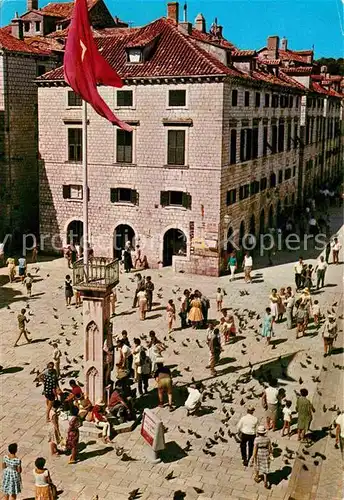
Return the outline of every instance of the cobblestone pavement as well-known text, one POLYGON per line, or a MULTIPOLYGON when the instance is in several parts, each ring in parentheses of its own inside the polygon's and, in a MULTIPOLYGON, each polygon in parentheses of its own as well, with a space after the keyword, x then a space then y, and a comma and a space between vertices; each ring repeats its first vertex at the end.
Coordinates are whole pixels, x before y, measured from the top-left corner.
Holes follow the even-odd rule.
MULTIPOLYGON (((248 388, 254 387, 257 397, 263 389, 255 379, 245 386, 241 384, 231 404, 221 402, 215 391, 213 400, 207 400, 211 412, 199 417, 186 417, 185 410, 181 405, 171 414, 167 408, 155 409, 166 427, 167 451, 161 464, 153 465, 146 459, 146 449, 138 428, 131 433, 116 436, 112 447, 86 439, 81 443, 80 462, 75 465, 67 465, 67 457, 49 458, 42 388, 36 388, 30 371, 35 368, 42 369, 51 358, 50 339, 61 339, 62 351, 67 350, 71 359, 82 353, 81 309, 66 308, 64 302, 64 276, 67 272, 65 260, 58 259, 38 263, 32 298, 28 300, 20 283, 6 284, 0 288, 1 365, 5 368, 1 376, 1 454, 10 442, 17 442, 23 463, 23 498, 33 498, 33 461, 39 456, 45 456, 52 476, 62 494, 59 498, 91 500, 97 493, 99 500, 125 500, 133 488, 140 488, 142 500, 172 500, 174 491, 179 490, 186 492, 186 499, 247 500, 285 499, 306 500, 342 500, 342 477, 343 467, 339 450, 334 450, 334 439, 321 427, 328 426, 335 418, 335 412, 322 412, 322 404, 342 406, 343 372, 332 364, 343 365, 343 338, 340 334, 335 355, 324 360, 321 336, 311 323, 305 337, 295 341, 295 332, 286 330, 285 323, 277 324, 273 347, 266 346, 263 340, 257 341, 254 331, 258 324, 251 322, 234 344, 225 346, 217 378, 211 379, 205 367, 208 361, 208 350, 205 344, 205 330, 193 331, 189 329, 175 332, 176 343, 169 342, 165 357, 169 365, 173 365, 174 383, 180 386, 191 381, 191 376, 208 384, 223 381, 230 386, 247 370, 249 361, 257 368, 264 363, 277 370, 275 361, 280 355, 288 364, 287 373, 279 374, 280 385, 284 387, 295 408, 295 391, 300 389, 300 378, 309 391, 317 410, 311 429, 318 431, 317 440, 305 455, 295 436, 282 438, 279 431, 269 434, 273 442, 275 459, 272 463, 272 489, 268 490, 253 481, 253 469, 242 467, 239 447, 235 440, 225 435, 225 440, 211 448, 216 454, 212 457, 203 453, 206 440, 222 427, 233 432, 240 417, 245 413, 245 403, 254 403, 257 417, 264 422, 264 414, 259 397, 247 400, 248 388), (36 342, 13 349, 17 331, 16 315, 28 301, 31 312, 29 328, 36 342), (123 446, 134 461, 124 462, 112 449, 114 445, 123 446), (305 458, 285 462, 284 451, 287 446, 305 458), (228 423, 228 429, 222 422, 222 406, 235 411, 228 423), (164 478, 172 470, 175 478, 168 481, 164 478), (189 452, 183 451, 188 440, 192 443, 189 452), (313 459, 315 451, 327 456, 313 459), (189 434, 187 428, 197 432, 201 437, 189 434), (71 347, 66 347, 65 338, 71 340, 71 347), (318 385, 313 379, 314 375, 322 380, 318 385), (73 317, 80 326, 75 331, 73 317), (197 493, 194 487, 202 489, 204 493, 197 493), (307 356, 311 356, 311 364, 307 364, 307 356), (178 425, 187 432, 179 432, 178 425), (63 331, 60 324, 67 325, 63 331)), ((176 275, 169 269, 148 271, 157 289, 162 288, 162 298, 155 297, 156 304, 144 323, 139 321, 138 312, 131 309, 134 284, 128 275, 121 275, 118 314, 114 320, 115 331, 128 330, 130 338, 153 329, 161 339, 167 334, 167 326, 164 309, 169 298, 175 298, 176 305, 184 287, 198 288, 211 299, 210 318, 219 318, 215 306, 216 287, 221 286, 226 289, 225 306, 254 310, 263 315, 271 288, 293 285, 293 265, 288 263, 254 271, 255 282, 251 285, 244 285, 241 273, 233 284, 225 276, 218 279, 201 276, 176 275), (249 295, 241 296, 239 291, 246 289, 249 295)), ((326 277, 327 286, 317 295, 323 312, 340 302, 342 294, 342 266, 330 265, 326 277)), ((156 407, 156 391, 147 400, 147 406, 156 407)), ((1 284, 5 282, 5 269, 0 269, 1 284)), ((177 403, 182 392, 180 388, 175 390, 177 403)), ((151 381, 152 390, 156 385, 151 381)))

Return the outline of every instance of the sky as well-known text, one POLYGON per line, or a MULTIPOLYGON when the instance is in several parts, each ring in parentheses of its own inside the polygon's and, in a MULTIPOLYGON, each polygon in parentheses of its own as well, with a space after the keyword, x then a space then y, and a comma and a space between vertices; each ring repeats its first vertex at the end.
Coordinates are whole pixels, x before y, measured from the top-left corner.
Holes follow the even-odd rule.
MULTIPOLYGON (((325 57, 332 57, 336 58, 344 56, 344 0, 188 0, 188 20, 192 22, 200 11, 207 20, 207 31, 216 16, 223 29, 224 36, 240 49, 258 49, 266 45, 266 40, 269 35, 277 35, 288 38, 288 47, 295 50, 310 49, 314 45, 316 58, 325 57)), ((117 15, 121 19, 135 26, 140 26, 167 14, 167 0, 104 0, 113 15, 117 15)), ((26 9, 26 0, 0 0, 0 25, 7 25, 17 10, 21 15, 26 9)), ((39 6, 42 7, 47 4, 48 0, 39 0, 39 6)), ((180 10, 182 16, 184 1, 180 2, 180 10)))

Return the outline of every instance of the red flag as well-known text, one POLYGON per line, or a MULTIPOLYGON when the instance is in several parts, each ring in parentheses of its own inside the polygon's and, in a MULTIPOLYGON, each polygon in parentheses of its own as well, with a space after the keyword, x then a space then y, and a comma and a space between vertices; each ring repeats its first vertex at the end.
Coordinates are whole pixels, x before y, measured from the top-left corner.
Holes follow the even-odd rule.
POLYGON ((121 79, 99 52, 95 43, 90 25, 86 0, 75 0, 73 15, 69 30, 65 51, 64 60, 64 76, 66 81, 75 92, 84 100, 90 104, 98 114, 107 119, 112 123, 127 131, 133 130, 129 125, 117 118, 99 94, 97 88, 97 84, 101 84, 119 87, 123 86, 121 79))

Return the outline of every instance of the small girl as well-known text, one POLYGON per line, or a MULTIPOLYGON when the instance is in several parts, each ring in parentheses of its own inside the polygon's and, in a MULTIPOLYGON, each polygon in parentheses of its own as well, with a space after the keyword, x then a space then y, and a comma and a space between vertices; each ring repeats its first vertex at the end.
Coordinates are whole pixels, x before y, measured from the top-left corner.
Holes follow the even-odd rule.
POLYGON ((227 316, 226 321, 228 323, 229 327, 229 331, 230 337, 234 337, 236 336, 236 332, 235 321, 234 316, 230 314, 230 315, 227 316))
POLYGON ((166 308, 167 319, 168 323, 168 333, 172 333, 173 329, 173 324, 175 320, 176 316, 175 317, 176 311, 175 306, 173 302, 173 299, 170 299, 166 308))
POLYGON ((27 273, 27 275, 24 279, 24 283, 26 286, 27 293, 29 297, 31 297, 32 289, 33 278, 32 277, 30 273, 27 273))
POLYGON ((283 421, 284 419, 283 427, 281 435, 283 438, 284 434, 285 429, 289 438, 290 435, 290 427, 292 411, 291 409, 292 403, 289 399, 285 401, 285 406, 282 411, 283 413, 283 421))
POLYGON ((314 324, 317 326, 319 326, 320 312, 319 300, 315 300, 313 305, 312 308, 312 312, 314 320, 314 324))
POLYGON ((225 343, 227 344, 229 342, 230 338, 230 330, 229 326, 231 326, 226 322, 226 318, 224 317, 223 316, 220 320, 219 330, 221 334, 222 335, 223 335, 225 343))
POLYGON ((217 304, 217 311, 220 312, 222 310, 223 298, 224 297, 223 292, 221 288, 217 288, 216 300, 217 304))

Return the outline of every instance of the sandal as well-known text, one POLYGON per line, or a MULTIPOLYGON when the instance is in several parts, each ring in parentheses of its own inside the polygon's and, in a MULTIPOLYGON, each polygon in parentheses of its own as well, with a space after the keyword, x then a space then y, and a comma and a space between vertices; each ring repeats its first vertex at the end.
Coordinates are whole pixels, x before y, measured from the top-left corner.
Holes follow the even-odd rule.
POLYGON ((69 464, 76 464, 77 462, 73 460, 69 460, 68 463, 69 464))

